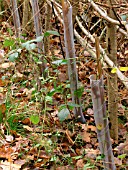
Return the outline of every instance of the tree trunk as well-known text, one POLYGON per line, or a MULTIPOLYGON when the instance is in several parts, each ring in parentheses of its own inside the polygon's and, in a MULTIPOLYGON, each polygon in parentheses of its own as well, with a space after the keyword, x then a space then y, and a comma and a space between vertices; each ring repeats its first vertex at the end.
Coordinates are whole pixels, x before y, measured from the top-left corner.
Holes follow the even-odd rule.
POLYGON ((75 104, 79 105, 79 107, 74 106, 74 114, 77 119, 82 123, 85 123, 85 119, 82 111, 81 100, 79 96, 77 96, 77 93, 79 89, 78 82, 78 76, 76 66, 76 60, 75 51, 74 42, 73 33, 72 16, 72 6, 68 6, 68 4, 66 3, 62 4, 63 13, 64 29, 64 36, 66 52, 66 58, 68 62, 68 72, 70 84, 71 93, 72 97, 72 103, 75 104))
POLYGON ((21 30, 20 23, 20 19, 17 6, 17 1, 15 0, 11 0, 12 7, 13 19, 14 24, 15 28, 16 37, 19 37, 20 39, 21 30))
POLYGON ((72 0, 69 2, 71 2, 72 8, 73 9, 72 16, 72 22, 74 26, 75 19, 78 12, 79 6, 79 0, 74 0, 76 1, 72 0))
POLYGON ((109 131, 109 125, 107 116, 106 111, 106 104, 104 98, 104 91, 103 76, 99 79, 97 80, 95 75, 91 75, 90 78, 91 91, 93 104, 94 116, 96 126, 97 130, 97 135, 99 143, 99 145, 101 153, 102 154, 104 155, 103 161, 104 167, 105 170, 109 169, 111 170, 115 170, 116 168, 114 162, 114 157, 113 155, 111 143, 109 131))
MULTIPOLYGON (((0 14, 2 11, 2 4, 3 6, 2 0, 0 0, 0 14)), ((0 15, 0 22, 2 22, 2 15, 0 15)))
MULTIPOLYGON (((117 80, 117 76, 116 74, 112 74, 110 69, 110 72, 108 74, 108 111, 110 119, 110 135, 114 140, 118 141, 118 104, 118 91, 117 80)), ((114 62, 115 66, 117 65, 117 38, 116 31, 117 33, 116 25, 112 24, 113 23, 108 23, 107 28, 107 53, 110 59, 114 62)), ((115 4, 115 1, 113 0, 108 0, 108 5, 112 7, 109 9, 108 10, 108 16, 114 19, 116 19, 115 12, 114 13, 115 9, 112 6, 112 4, 115 4)))
POLYGON ((22 27, 22 32, 23 34, 29 32, 30 30, 31 24, 28 22, 32 22, 29 20, 32 18, 32 14, 29 2, 28 0, 24 0, 23 5, 23 12, 22 27))
MULTIPOLYGON (((40 13, 39 9, 38 0, 31 0, 32 9, 33 13, 34 21, 34 25, 36 34, 36 38, 42 35, 42 29, 40 19, 40 13)), ((45 71, 46 67, 46 63, 45 58, 41 57, 40 60, 42 62, 41 65, 39 65, 41 76, 42 77, 43 75, 44 79, 46 77, 46 73, 45 71)), ((39 42, 37 43, 38 47, 38 52, 41 53, 44 51, 43 42, 39 42)))
MULTIPOLYGON (((49 30, 50 29, 50 25, 51 13, 51 8, 49 4, 47 3, 45 6, 45 32, 49 30)), ((49 54, 49 35, 48 37, 44 37, 44 52, 46 56, 49 54)))

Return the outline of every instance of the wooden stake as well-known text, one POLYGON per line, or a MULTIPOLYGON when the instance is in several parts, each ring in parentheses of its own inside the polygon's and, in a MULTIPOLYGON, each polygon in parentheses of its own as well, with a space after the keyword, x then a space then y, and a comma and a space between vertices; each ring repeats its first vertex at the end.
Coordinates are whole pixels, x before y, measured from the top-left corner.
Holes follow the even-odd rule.
POLYGON ((97 75, 98 79, 100 79, 102 75, 102 67, 100 59, 100 54, 99 41, 99 37, 96 36, 95 39, 96 55, 97 57, 97 75))

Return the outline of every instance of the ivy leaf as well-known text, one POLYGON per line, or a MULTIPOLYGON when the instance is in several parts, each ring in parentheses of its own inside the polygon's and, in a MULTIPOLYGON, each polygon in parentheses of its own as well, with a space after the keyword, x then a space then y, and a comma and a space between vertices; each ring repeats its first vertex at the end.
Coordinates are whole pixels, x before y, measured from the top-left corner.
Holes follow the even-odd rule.
POLYGON ((121 15, 121 19, 124 21, 126 21, 128 17, 128 15, 121 15))
POLYGON ((127 154, 121 154, 123 155, 119 155, 118 158, 123 159, 125 159, 126 155, 127 154))
POLYGON ((80 107, 82 106, 74 103, 68 102, 70 103, 67 103, 68 106, 75 107, 80 107))
POLYGON ((67 64, 67 60, 63 59, 65 60, 57 60, 52 62, 52 64, 59 65, 57 66, 67 64))
POLYGON ((22 47, 25 48, 29 43, 29 45, 37 42, 41 42, 43 40, 44 36, 40 36, 35 39, 30 40, 24 43, 22 43, 22 47))
POLYGON ((53 96, 56 92, 57 91, 53 88, 49 93, 48 91, 48 96, 53 96))
POLYGON ((102 160, 105 156, 106 155, 102 154, 98 156, 97 155, 96 160, 102 160))
POLYGON ((59 65, 62 63, 62 60, 55 60, 57 61, 53 61, 52 64, 59 65))
POLYGON ((68 116, 70 113, 68 109, 66 108, 65 108, 61 110, 58 114, 59 119, 61 122, 65 120, 68 116))
POLYGON ((32 123, 36 125, 37 124, 39 123, 40 119, 38 115, 31 115, 30 119, 32 123))
POLYGON ((41 36, 37 37, 34 41, 35 42, 41 42, 43 40, 43 36, 41 36))
POLYGON ((16 52, 9 55, 9 61, 14 62, 18 57, 18 52, 16 52))
POLYGON ((47 96, 46 95, 45 100, 47 102, 49 102, 47 101, 52 102, 52 100, 53 100, 51 96, 47 96))
POLYGON ((6 39, 3 43, 4 47, 8 47, 13 46, 15 42, 13 41, 15 40, 6 39))
POLYGON ((44 38, 45 37, 52 35, 60 36, 60 34, 56 31, 48 30, 50 31, 46 31, 44 34, 44 38))
POLYGON ((72 159, 78 160, 82 158, 84 156, 81 155, 79 156, 72 157, 74 158, 72 159))
POLYGON ((95 168, 95 166, 90 164, 91 163, 86 163, 84 166, 83 170, 91 169, 95 168))
POLYGON ((78 88, 75 92, 74 90, 74 95, 80 98, 82 95, 84 91, 84 87, 82 87, 78 88))
POLYGON ((28 50, 32 50, 36 48, 36 44, 34 43, 28 44, 30 43, 28 43, 25 48, 28 50))

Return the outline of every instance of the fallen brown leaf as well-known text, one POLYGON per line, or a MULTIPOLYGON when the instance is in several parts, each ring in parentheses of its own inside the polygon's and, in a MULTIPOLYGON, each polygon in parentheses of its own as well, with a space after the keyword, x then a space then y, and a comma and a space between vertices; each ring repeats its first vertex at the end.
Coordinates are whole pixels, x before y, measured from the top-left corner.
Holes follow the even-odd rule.
POLYGON ((91 134, 86 131, 82 132, 81 131, 82 140, 86 142, 90 142, 90 138, 91 134))
POLYGON ((83 168, 84 166, 84 164, 83 159, 79 159, 76 164, 77 168, 80 169, 78 168, 83 168))

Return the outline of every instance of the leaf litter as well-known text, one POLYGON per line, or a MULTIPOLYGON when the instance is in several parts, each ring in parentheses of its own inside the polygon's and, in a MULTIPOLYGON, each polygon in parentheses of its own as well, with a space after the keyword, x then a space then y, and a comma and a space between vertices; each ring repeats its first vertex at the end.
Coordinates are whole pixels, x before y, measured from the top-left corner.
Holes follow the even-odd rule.
MULTIPOLYGON (((78 67, 79 79, 84 85, 84 90, 82 98, 83 104, 85 109, 84 114, 88 124, 83 125, 75 121, 72 112, 67 111, 67 104, 65 101, 71 102, 69 91, 65 86, 68 80, 67 73, 67 69, 66 65, 59 65, 55 66, 51 64, 49 65, 50 75, 54 81, 45 82, 43 85, 44 90, 40 93, 44 97, 49 92, 53 92, 52 99, 47 98, 47 103, 43 103, 44 101, 35 87, 33 81, 35 78, 34 74, 37 67, 31 62, 26 63, 24 53, 21 53, 20 59, 15 63, 6 60, 4 56, 6 52, 0 50, 0 65, 2 70, 3 70, 0 76, 0 84, 1 88, 0 93, 0 119, 1 123, 0 142, 0 169, 6 170, 35 169, 65 170, 68 169, 98 169, 102 168, 102 159, 100 155, 99 146, 97 140, 96 129, 94 121, 91 101, 89 79, 89 75, 96 72, 95 68, 96 66, 95 62, 85 50, 80 46, 76 44, 76 52, 84 51, 84 57, 78 54, 79 58, 78 67), (1 78, 5 76, 5 81, 1 78), (40 108, 43 108, 43 114, 40 108), (57 70, 60 73, 56 74, 57 70), (87 60, 85 62, 85 56, 87 60), (65 111, 67 115, 64 115, 65 111), (58 118, 60 113, 60 119, 58 118), (65 99, 66 94, 67 98, 65 99)), ((119 133, 119 145, 115 144, 112 140, 115 161, 118 170, 122 167, 127 168, 128 142, 127 134, 128 126, 125 120, 121 119, 119 133)), ((127 92, 120 86, 119 91, 122 101, 119 105, 119 115, 124 117, 128 114, 126 108, 127 102, 127 92)), ((51 42, 52 49, 56 43, 56 48, 53 53, 60 58, 56 60, 60 60, 61 55, 58 45, 58 39, 53 39, 51 42)), ((122 60, 118 60, 123 68, 123 54, 119 54, 122 60)), ((127 55, 127 51, 125 50, 124 54, 127 55)))

